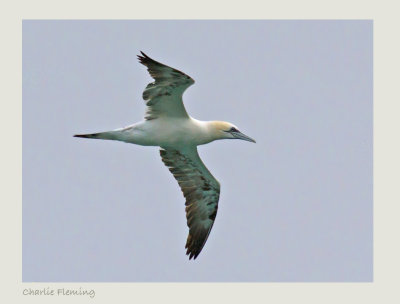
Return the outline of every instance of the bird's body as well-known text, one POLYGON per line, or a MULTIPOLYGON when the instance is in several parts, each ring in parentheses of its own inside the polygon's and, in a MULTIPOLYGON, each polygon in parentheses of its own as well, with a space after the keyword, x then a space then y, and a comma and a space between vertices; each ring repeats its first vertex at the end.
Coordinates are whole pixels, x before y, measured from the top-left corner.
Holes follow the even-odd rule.
MULTIPOLYGON (((159 146, 165 148, 169 148, 180 149, 189 146, 196 146, 208 143, 213 140, 210 130, 213 122, 200 121, 190 117, 184 118, 167 117, 153 120, 145 120, 123 128, 111 131, 107 134, 113 135, 115 139, 130 143, 146 146, 159 146)), ((98 136, 106 135, 107 131, 103 133, 98 133, 98 136)))
POLYGON ((143 93, 143 98, 146 102, 147 108, 144 120, 127 127, 105 132, 77 135, 75 137, 115 140, 145 146, 159 146, 162 160, 177 180, 186 199, 186 212, 189 234, 186 244, 188 258, 196 258, 201 251, 207 239, 213 225, 217 211, 220 191, 220 184, 205 166, 198 155, 197 146, 209 143, 219 139, 241 139, 253 142, 255 141, 242 133, 233 125, 227 122, 215 121, 200 121, 188 116, 182 101, 182 95, 186 88, 193 84, 194 80, 187 75, 179 71, 155 61, 142 52, 142 56, 138 56, 141 63, 147 67, 150 74, 156 81, 149 84, 143 93))

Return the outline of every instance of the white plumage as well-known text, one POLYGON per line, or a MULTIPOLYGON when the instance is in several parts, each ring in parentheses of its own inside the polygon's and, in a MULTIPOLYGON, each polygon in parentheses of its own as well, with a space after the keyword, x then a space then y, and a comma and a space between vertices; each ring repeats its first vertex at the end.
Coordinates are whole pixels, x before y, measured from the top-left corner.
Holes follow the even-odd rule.
POLYGON ((159 146, 162 160, 177 180, 186 200, 186 214, 189 233, 186 244, 187 254, 190 260, 197 257, 205 244, 214 222, 217 213, 220 190, 220 185, 202 162, 197 151, 197 146, 219 139, 240 139, 255 142, 254 140, 240 132, 235 126, 227 122, 215 121, 200 121, 193 118, 188 115, 183 104, 182 97, 184 91, 194 83, 193 79, 184 73, 153 60, 142 52, 138 57, 140 62, 147 67, 148 71, 155 81, 147 85, 142 95, 147 107, 144 120, 128 127, 101 133, 77 135, 74 137, 115 140, 146 146, 159 146))

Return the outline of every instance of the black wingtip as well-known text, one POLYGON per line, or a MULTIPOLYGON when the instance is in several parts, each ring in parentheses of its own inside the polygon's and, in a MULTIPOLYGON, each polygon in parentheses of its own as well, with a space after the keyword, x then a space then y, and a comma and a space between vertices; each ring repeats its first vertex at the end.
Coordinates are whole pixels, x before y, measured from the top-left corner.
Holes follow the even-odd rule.
POLYGON ((192 251, 190 254, 186 254, 189 256, 189 260, 193 260, 191 259, 195 260, 196 260, 196 259, 198 256, 198 254, 194 254, 192 251))
POLYGON ((189 260, 196 260, 196 259, 200 253, 201 252, 195 252, 192 250, 191 252, 190 249, 186 246, 184 247, 187 249, 186 254, 189 258, 189 260))
POLYGON ((150 58, 143 52, 141 51, 139 52, 143 55, 141 56, 142 55, 137 55, 137 57, 140 63, 144 65, 146 65, 146 62, 148 62, 150 58))
POLYGON ((160 64, 160 63, 151 58, 146 54, 142 51, 140 51, 141 55, 137 55, 137 57, 140 63, 146 66, 149 64, 160 64))

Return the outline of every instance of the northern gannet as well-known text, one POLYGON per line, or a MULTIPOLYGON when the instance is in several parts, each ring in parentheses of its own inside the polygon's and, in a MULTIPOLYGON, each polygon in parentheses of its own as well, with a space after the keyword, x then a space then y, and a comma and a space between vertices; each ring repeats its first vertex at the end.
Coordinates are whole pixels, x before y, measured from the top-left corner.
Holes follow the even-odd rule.
POLYGON ((155 81, 147 85, 142 96, 147 106, 144 120, 127 127, 105 132, 91 134, 73 135, 77 137, 120 141, 145 146, 159 146, 162 160, 176 179, 186 200, 186 216, 189 233, 185 247, 189 256, 189 260, 198 256, 205 244, 214 222, 217 213, 220 190, 220 184, 203 163, 197 151, 197 146, 209 143, 215 140, 224 139, 240 139, 256 143, 255 140, 240 132, 236 126, 230 123, 221 121, 200 121, 193 118, 188 115, 183 104, 182 97, 185 90, 195 82, 192 78, 180 71, 165 65, 152 59, 142 52, 138 57, 140 63, 146 66, 149 73, 155 81))

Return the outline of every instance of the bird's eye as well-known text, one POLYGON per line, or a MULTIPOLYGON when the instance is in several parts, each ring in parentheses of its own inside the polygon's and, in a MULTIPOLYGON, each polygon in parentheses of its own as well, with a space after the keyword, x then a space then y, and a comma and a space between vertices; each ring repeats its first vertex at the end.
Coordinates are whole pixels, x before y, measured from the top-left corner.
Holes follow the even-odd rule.
POLYGON ((235 128, 233 126, 230 130, 230 132, 238 132, 240 131, 235 128))

